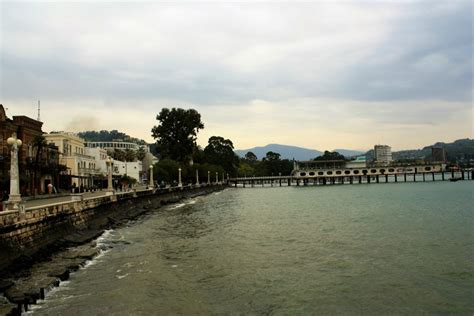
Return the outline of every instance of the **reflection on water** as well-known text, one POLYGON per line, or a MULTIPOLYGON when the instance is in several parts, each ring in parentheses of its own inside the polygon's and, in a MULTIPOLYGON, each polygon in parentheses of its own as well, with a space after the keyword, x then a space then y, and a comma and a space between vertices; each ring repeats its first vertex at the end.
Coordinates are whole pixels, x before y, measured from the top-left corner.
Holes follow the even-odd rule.
POLYGON ((472 263, 473 244, 472 181, 452 183, 387 184, 331 187, 230 189, 221 193, 197 198, 151 212, 125 227, 108 232, 99 240, 99 247, 108 250, 89 266, 72 275, 70 282, 51 293, 32 313, 41 315, 62 314, 90 315, 211 314, 311 314, 360 313, 379 314, 460 313, 473 314, 474 273, 472 263))

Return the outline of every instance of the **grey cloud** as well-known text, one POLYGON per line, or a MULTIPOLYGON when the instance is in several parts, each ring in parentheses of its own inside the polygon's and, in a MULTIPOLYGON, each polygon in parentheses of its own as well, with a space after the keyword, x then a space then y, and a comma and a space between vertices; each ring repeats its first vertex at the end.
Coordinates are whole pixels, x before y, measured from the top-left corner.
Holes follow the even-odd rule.
MULTIPOLYGON (((320 54, 328 52, 314 50, 306 41, 313 40, 311 19, 319 9, 318 4, 302 4, 273 6, 260 4, 253 12, 252 6, 246 5, 242 13, 230 13, 228 6, 198 5, 194 15, 189 19, 198 19, 200 23, 194 27, 164 24, 172 29, 153 27, 148 32, 163 32, 147 39, 151 44, 163 41, 160 36, 170 31, 177 41, 165 41, 163 45, 176 45, 176 47, 158 47, 155 56, 144 50, 142 61, 139 48, 131 49, 135 55, 129 58, 130 45, 144 44, 124 36, 123 47, 113 51, 114 57, 88 63, 88 46, 98 44, 84 39, 82 34, 51 34, 52 41, 43 43, 50 46, 54 54, 30 57, 2 48, 2 96, 11 98, 28 96, 69 97, 126 98, 143 99, 166 98, 204 105, 244 103, 254 99, 277 101, 294 97, 322 97, 374 101, 413 100, 444 100, 467 101, 472 99, 472 3, 467 1, 445 10, 427 8, 428 2, 396 5, 392 3, 377 4, 376 8, 401 9, 385 26, 391 30, 384 39, 366 48, 370 53, 363 59, 350 57, 348 52, 343 66, 321 64, 317 59, 320 54), (237 55, 247 49, 249 61, 262 59, 254 68, 244 69, 229 64, 226 53, 237 55), (258 55, 260 50, 267 53, 267 58, 258 55), (268 24, 255 23, 260 18, 268 24), (275 59, 264 66, 266 59, 275 59), (283 21, 287 13, 291 20, 283 21), (209 14, 211 22, 204 20, 209 14)), ((3 14, 2 34, 20 30, 26 34, 51 31, 40 20, 40 12, 59 17, 66 8, 69 15, 73 10, 67 5, 35 5, 39 13, 25 5, 13 6, 3 14), (18 17, 26 11, 24 19, 18 17)), ((72 9, 90 10, 95 17, 86 27, 89 31, 95 27, 109 36, 120 38, 121 34, 107 33, 107 22, 101 22, 101 17, 110 14, 117 14, 117 20, 125 14, 121 5, 83 6, 75 4, 72 9)), ((159 4, 148 9, 126 5, 125 9, 138 16, 160 8, 159 4)), ((340 30, 336 28, 320 40, 335 38, 340 30)), ((186 21, 186 14, 191 14, 194 10, 185 9, 177 21, 186 21)), ((371 5, 360 3, 359 7, 366 8, 370 15, 371 5)), ((81 16, 71 16, 72 23, 79 23, 81 16)), ((334 55, 344 58, 344 53, 333 51, 334 55)), ((62 20, 58 20, 53 31, 61 30, 58 26, 62 20)), ((339 44, 343 46, 348 38, 341 38, 339 44)), ((181 12, 179 7, 170 7, 176 12, 181 12)), ((105 50, 109 39, 103 38, 105 50)), ((358 24, 345 26, 357 29, 358 24)), ((168 13, 163 16, 172 20, 168 13)), ((321 16, 330 22, 330 17, 321 16)))

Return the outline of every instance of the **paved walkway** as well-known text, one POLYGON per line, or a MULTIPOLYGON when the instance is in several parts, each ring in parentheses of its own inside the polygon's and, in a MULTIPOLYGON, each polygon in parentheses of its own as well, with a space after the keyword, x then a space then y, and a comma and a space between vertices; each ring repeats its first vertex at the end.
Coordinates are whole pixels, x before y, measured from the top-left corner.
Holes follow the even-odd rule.
MULTIPOLYGON (((25 201, 25 206, 26 208, 39 206, 51 204, 55 203, 66 202, 72 201, 72 195, 65 195, 57 196, 55 197, 53 193, 50 198, 46 198, 42 197, 42 198, 25 201)), ((84 199, 96 197, 101 197, 106 195, 106 190, 91 192, 87 192, 83 193, 84 199)), ((146 190, 145 185, 140 187, 136 187, 137 192, 146 190)), ((126 193, 132 191, 117 191, 116 194, 126 193)))

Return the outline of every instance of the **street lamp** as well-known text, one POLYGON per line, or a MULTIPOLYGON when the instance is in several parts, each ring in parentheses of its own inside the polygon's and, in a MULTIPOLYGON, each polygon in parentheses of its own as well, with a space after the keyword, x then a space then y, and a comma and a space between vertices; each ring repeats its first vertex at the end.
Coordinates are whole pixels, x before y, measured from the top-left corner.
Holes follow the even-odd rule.
POLYGON ((114 160, 113 158, 109 156, 106 160, 106 164, 108 165, 108 184, 107 193, 109 194, 113 194, 114 191, 112 183, 112 175, 114 160))
POLYGON ((149 183, 152 187, 153 189, 154 187, 153 172, 153 170, 154 166, 152 165, 150 165, 149 178, 149 183))
POLYGON ((207 183, 209 186, 211 182, 210 181, 210 171, 208 171, 208 179, 207 183))
POLYGON ((178 171, 179 175, 178 173, 178 187, 182 187, 181 174, 181 168, 179 168, 178 171))
POLYGON ((218 184, 218 172, 215 173, 216 177, 216 184, 218 184))
POLYGON ((200 184, 199 183, 199 172, 197 168, 196 169, 196 185, 198 188, 200 184))
POLYGON ((12 136, 7 139, 7 143, 11 148, 11 155, 10 178, 10 191, 9 198, 7 202, 7 210, 21 210, 22 199, 19 190, 19 181, 18 158, 18 148, 22 145, 22 141, 19 139, 17 139, 16 133, 13 133, 12 136))

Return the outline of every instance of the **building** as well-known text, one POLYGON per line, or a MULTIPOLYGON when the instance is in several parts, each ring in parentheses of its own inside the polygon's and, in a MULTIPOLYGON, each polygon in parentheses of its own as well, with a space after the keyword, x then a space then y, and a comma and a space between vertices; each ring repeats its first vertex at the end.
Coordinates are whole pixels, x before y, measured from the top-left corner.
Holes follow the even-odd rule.
POLYGON ((345 164, 345 168, 363 168, 367 167, 367 163, 366 158, 365 156, 359 156, 355 158, 357 159, 347 161, 345 164))
POLYGON ((139 183, 143 182, 142 181, 141 176, 143 168, 142 163, 141 161, 129 162, 124 162, 115 160, 114 163, 114 170, 113 174, 116 178, 117 177, 127 176, 135 179, 139 183))
POLYGON ((393 161, 392 156, 391 147, 387 145, 375 145, 374 147, 374 151, 375 163, 378 165, 388 165, 393 161))
POLYGON ((91 187, 96 185, 95 180, 103 177, 96 161, 95 156, 87 154, 84 144, 84 140, 73 133, 61 132, 52 132, 52 133, 44 135, 45 139, 59 148, 59 160, 61 164, 66 165, 67 169, 63 175, 64 183, 67 188, 71 187, 91 187))
POLYGON ((91 142, 87 142, 86 141, 85 146, 89 148, 102 148, 106 150, 106 151, 123 150, 130 150, 137 151, 141 148, 142 148, 147 152, 149 152, 149 146, 147 145, 141 145, 134 143, 117 140, 115 141, 111 141, 91 142))
POLYGON ((50 183, 57 185, 58 178, 61 168, 58 157, 58 149, 55 145, 47 146, 38 146, 37 142, 43 134, 42 127, 43 122, 24 116, 13 116, 11 119, 6 116, 5 108, 0 103, 0 188, 2 192, 9 191, 10 151, 10 149, 7 144, 7 140, 15 132, 18 139, 22 140, 23 145, 19 147, 18 155, 20 179, 20 193, 23 195, 29 195, 44 192, 46 187, 50 183))

